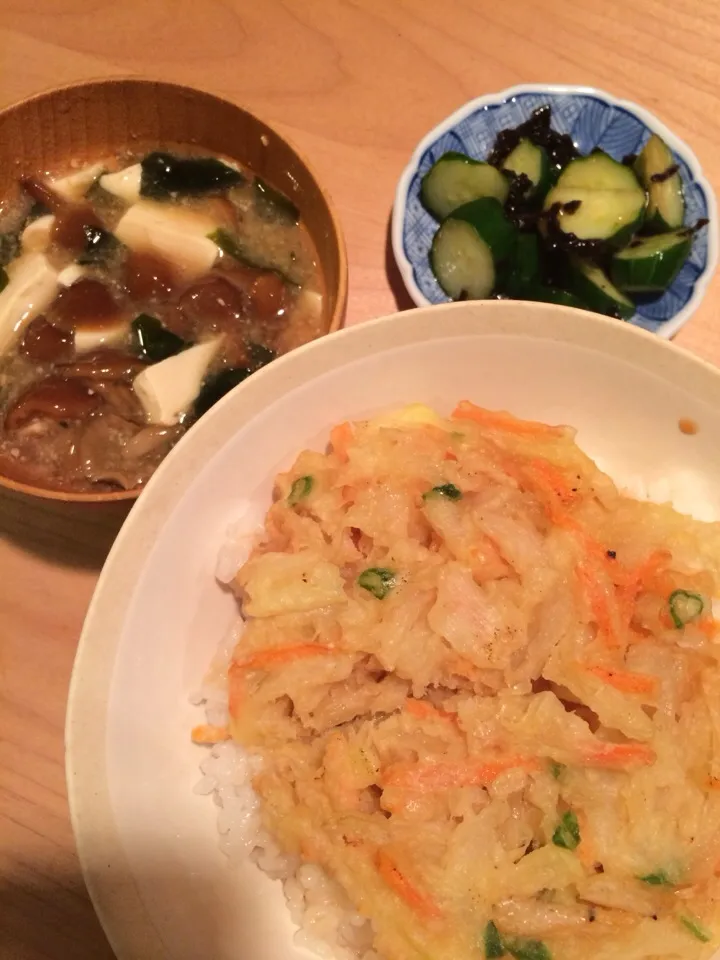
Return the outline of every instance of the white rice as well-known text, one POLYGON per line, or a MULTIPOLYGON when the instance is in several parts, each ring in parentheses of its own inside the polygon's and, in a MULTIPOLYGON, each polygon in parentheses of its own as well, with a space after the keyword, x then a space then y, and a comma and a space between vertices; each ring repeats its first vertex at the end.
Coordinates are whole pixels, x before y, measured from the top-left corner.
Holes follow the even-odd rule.
MULTIPOLYGON (((295 944, 329 960, 382 960, 372 949, 373 933, 371 921, 357 913, 341 887, 318 865, 304 863, 297 857, 284 854, 262 825, 259 799, 251 785, 251 778, 261 769, 262 761, 230 740, 213 746, 200 765, 202 776, 194 788, 194 793, 212 796, 219 809, 217 823, 222 851, 234 862, 249 857, 271 879, 281 881, 291 918, 298 929, 294 936, 295 944)), ((638 499, 669 502, 679 511, 707 521, 719 519, 702 479, 687 473, 671 478, 664 477, 650 482, 639 476, 629 478, 621 486, 623 492, 638 499)), ((255 534, 248 535, 248 520, 231 525, 218 559, 216 575, 220 583, 229 583, 250 552, 255 534)), ((223 725, 228 722, 226 684, 216 680, 207 683, 190 701, 204 705, 208 724, 223 725)), ((244 623, 239 619, 220 645, 210 674, 223 676, 244 623)), ((713 603, 715 615, 720 612, 720 600, 713 603)))
MULTIPOLYGON (((211 796, 218 807, 217 824, 222 852, 234 863, 249 858, 271 879, 281 881, 291 918, 298 928, 294 938, 295 944, 329 960, 381 960, 372 949, 372 926, 368 919, 358 914, 340 886, 319 866, 302 862, 300 858, 284 854, 261 824, 260 800, 251 786, 252 777, 261 769, 262 760, 230 740, 212 747, 200 764, 201 777, 194 787, 195 794, 211 796)), ((207 723, 224 726, 228 721, 226 682, 212 678, 191 699, 192 704, 204 705, 207 723)), ((240 618, 221 643, 209 674, 214 678, 223 675, 243 626, 240 618)), ((221 563, 227 572, 230 558, 236 563, 226 583, 238 569, 237 557, 244 548, 247 553, 247 537, 238 538, 238 530, 232 527, 227 534, 232 540, 223 552, 221 563)))
POLYGON ((690 516, 697 520, 710 522, 719 520, 718 512, 713 503, 714 496, 710 478, 701 476, 692 470, 680 468, 672 475, 667 475, 650 479, 637 475, 628 477, 624 483, 618 484, 621 491, 625 494, 639 500, 648 500, 658 504, 669 503, 679 512, 690 516))

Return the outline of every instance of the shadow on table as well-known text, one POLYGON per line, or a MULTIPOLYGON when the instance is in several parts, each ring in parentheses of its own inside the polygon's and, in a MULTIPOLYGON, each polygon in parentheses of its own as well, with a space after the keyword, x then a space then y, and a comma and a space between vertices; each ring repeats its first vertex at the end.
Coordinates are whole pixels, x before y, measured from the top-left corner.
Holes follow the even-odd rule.
POLYGON ((4 489, 0 493, 0 539, 7 539, 24 549, 54 564, 91 569, 100 569, 132 505, 132 501, 98 504, 67 503, 30 497, 4 489))
MULTIPOLYGON (((47 862, 34 863, 27 859, 18 868, 18 875, 0 873, 0 957, 4 960, 115 960, 115 956, 91 904, 79 868, 72 874, 58 872, 47 862)), ((191 888, 187 878, 164 872, 154 865, 148 869, 148 875, 138 878, 144 889, 158 891, 153 911, 154 919, 164 922, 166 931, 178 918, 193 915, 196 919, 190 928, 181 919, 178 925, 189 938, 180 949, 181 955, 214 960, 222 954, 223 930, 227 929, 230 914, 223 915, 219 901, 204 897, 200 903, 197 876, 191 888), (196 924, 202 936, 201 947, 193 942, 196 924)), ((130 923, 127 929, 136 931, 131 942, 138 947, 142 937, 141 952, 133 955, 133 960, 166 960, 177 955, 177 945, 163 943, 152 921, 130 923)), ((111 886, 106 877, 104 887, 106 895, 111 886)), ((117 928, 117 913, 115 919, 115 934, 123 934, 117 928)), ((122 892, 118 892, 116 903, 123 899, 122 892)))
POLYGON ((75 875, 50 874, 50 866, 44 863, 25 862, 22 868, 22 875, 15 876, 3 873, 0 877, 0 957, 12 960, 113 960, 114 956, 88 898, 82 877, 78 871, 75 875))
POLYGON ((385 268, 390 287, 399 311, 415 308, 416 305, 411 298, 406 289, 394 256, 392 245, 392 209, 387 223, 385 247, 385 268))

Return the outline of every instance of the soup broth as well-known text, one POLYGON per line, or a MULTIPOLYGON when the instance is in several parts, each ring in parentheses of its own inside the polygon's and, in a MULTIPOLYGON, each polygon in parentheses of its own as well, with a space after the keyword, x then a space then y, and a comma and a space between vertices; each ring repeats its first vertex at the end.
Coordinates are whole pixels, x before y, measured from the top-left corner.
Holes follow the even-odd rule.
POLYGON ((143 485, 187 428, 232 387, 281 354, 328 331, 317 253, 293 201, 232 161, 175 150, 111 158, 58 175, 23 177, 18 198, 3 210, 0 227, 0 472, 11 479, 52 490, 84 492, 130 489, 143 485))

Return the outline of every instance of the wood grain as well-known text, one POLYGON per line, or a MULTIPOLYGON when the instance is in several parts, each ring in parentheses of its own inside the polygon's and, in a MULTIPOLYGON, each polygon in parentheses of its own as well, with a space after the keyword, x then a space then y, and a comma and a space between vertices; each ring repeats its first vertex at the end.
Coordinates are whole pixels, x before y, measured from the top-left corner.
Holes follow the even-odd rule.
MULTIPOLYGON (((443 0, 205 0, 33 0, 4 0, 0 6, 0 106, 60 83, 116 75, 139 75, 194 85, 245 104, 290 138, 310 160, 335 201, 346 232, 350 262, 349 323, 409 306, 388 251, 388 224, 396 181, 419 137, 469 97, 521 82, 563 82, 595 85, 646 105, 693 147, 716 191, 720 185, 720 70, 720 5, 694 0, 577 0, 572 5, 550 0, 443 0)), ((15 960, 103 960, 111 955, 84 892, 69 826, 63 774, 63 721, 69 674, 82 620, 101 565, 123 518, 124 507, 80 509, 29 501, 7 494, 0 496, 0 958, 15 960)), ((676 341, 714 363, 720 363, 720 333, 716 320, 717 278, 698 312, 676 341)))

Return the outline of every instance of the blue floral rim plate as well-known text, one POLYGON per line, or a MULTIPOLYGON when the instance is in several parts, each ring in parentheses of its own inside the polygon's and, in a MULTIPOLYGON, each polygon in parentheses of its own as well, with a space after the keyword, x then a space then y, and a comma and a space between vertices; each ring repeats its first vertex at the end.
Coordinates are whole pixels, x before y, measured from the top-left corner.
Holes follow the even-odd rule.
POLYGON ((635 103, 618 99, 602 91, 588 87, 544 85, 523 85, 471 100, 429 132, 418 145, 398 184, 393 212, 392 239, 394 255, 407 289, 419 307, 448 301, 430 269, 429 252, 438 224, 420 202, 421 179, 443 152, 455 150, 483 160, 488 155, 499 131, 526 121, 537 107, 548 103, 552 109, 552 126, 561 133, 569 133, 582 155, 598 147, 617 159, 638 152, 653 132, 659 135, 669 146, 680 168, 686 204, 686 225, 706 217, 710 224, 695 235, 691 254, 670 288, 659 299, 640 305, 629 322, 666 338, 674 336, 699 306, 718 261, 718 229, 715 197, 692 150, 649 112, 635 103))

